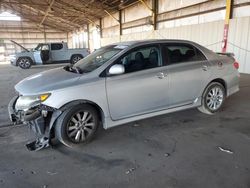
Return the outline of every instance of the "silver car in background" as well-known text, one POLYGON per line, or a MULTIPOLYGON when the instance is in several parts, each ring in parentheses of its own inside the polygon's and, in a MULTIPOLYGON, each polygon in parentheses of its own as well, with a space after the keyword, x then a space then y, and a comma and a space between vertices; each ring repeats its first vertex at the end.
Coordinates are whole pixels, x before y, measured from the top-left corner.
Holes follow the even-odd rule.
POLYGON ((31 150, 37 150, 48 146, 55 137, 65 145, 70 146, 89 142, 95 134, 98 127, 101 126, 105 129, 130 122, 163 114, 196 107, 205 114, 213 114, 221 108, 226 98, 239 90, 239 81, 238 64, 229 54, 217 54, 194 42, 181 40, 148 40, 118 43, 100 48, 74 65, 54 69, 33 75, 19 82, 15 87, 19 95, 13 98, 9 105, 9 112, 11 120, 16 123, 24 123, 31 126, 37 134, 37 140, 26 145, 31 150))
POLYGON ((67 43, 63 42, 51 43, 39 43, 36 48, 29 50, 24 47, 18 43, 12 40, 10 41, 20 47, 23 51, 17 53, 10 56, 10 61, 12 65, 17 66, 18 66, 23 69, 29 69, 31 66, 36 65, 50 64, 61 63, 69 63, 74 64, 80 60, 88 55, 89 55, 89 50, 86 48, 69 49, 67 43))

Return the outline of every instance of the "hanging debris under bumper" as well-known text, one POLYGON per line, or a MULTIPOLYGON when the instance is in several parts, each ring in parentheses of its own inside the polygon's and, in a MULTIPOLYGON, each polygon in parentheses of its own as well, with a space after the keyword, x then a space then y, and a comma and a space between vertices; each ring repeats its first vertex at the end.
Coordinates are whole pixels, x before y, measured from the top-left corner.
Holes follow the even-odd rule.
POLYGON ((13 123, 15 125, 20 124, 24 124, 28 125, 29 128, 33 130, 33 131, 36 135, 36 140, 28 143, 27 142, 26 147, 31 151, 37 151, 44 148, 49 147, 51 144, 51 139, 53 136, 52 131, 53 125, 55 121, 59 116, 61 113, 61 111, 55 109, 44 105, 39 105, 31 108, 31 109, 24 111, 16 110, 15 105, 18 98, 18 96, 15 96, 10 102, 8 106, 8 108, 10 119, 13 123))

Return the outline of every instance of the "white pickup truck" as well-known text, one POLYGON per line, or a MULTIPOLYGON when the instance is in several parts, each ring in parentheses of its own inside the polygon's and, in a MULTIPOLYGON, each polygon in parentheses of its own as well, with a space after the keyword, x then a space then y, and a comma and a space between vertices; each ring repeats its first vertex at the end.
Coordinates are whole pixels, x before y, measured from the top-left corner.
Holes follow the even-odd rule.
POLYGON ((89 50, 87 48, 69 49, 68 48, 67 43, 63 42, 55 43, 41 43, 35 48, 31 50, 29 50, 25 48, 21 45, 15 42, 16 41, 10 41, 19 46, 23 49, 23 51, 14 55, 10 56, 10 60, 12 65, 21 67, 23 69, 28 69, 33 65, 51 64, 58 63, 69 63, 74 64, 89 54, 89 50))

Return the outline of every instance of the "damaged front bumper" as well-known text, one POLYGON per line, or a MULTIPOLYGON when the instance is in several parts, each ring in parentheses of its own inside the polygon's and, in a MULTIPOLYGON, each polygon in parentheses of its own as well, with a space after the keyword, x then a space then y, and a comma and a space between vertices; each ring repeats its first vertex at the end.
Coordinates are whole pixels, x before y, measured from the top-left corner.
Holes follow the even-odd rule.
POLYGON ((18 98, 18 96, 15 96, 10 102, 8 106, 8 108, 10 119, 14 124, 14 125, 21 124, 25 124, 29 126, 29 128, 33 130, 36 135, 37 139, 34 141, 26 144, 26 146, 29 150, 34 151, 40 150, 40 149, 48 147, 51 143, 51 139, 52 139, 54 135, 53 134, 52 129, 56 120, 60 115, 62 111, 47 106, 41 105, 39 105, 28 110, 24 111, 20 111, 16 110, 15 105, 18 98))

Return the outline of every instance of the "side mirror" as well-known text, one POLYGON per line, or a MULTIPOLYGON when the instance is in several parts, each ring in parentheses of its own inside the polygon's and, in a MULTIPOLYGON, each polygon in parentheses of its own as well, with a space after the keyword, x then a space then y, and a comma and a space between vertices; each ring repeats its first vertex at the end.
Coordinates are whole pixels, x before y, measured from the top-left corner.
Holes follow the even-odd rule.
POLYGON ((125 67, 124 66, 120 64, 115 64, 117 65, 113 65, 109 70, 109 74, 112 75, 117 75, 125 73, 125 67))

